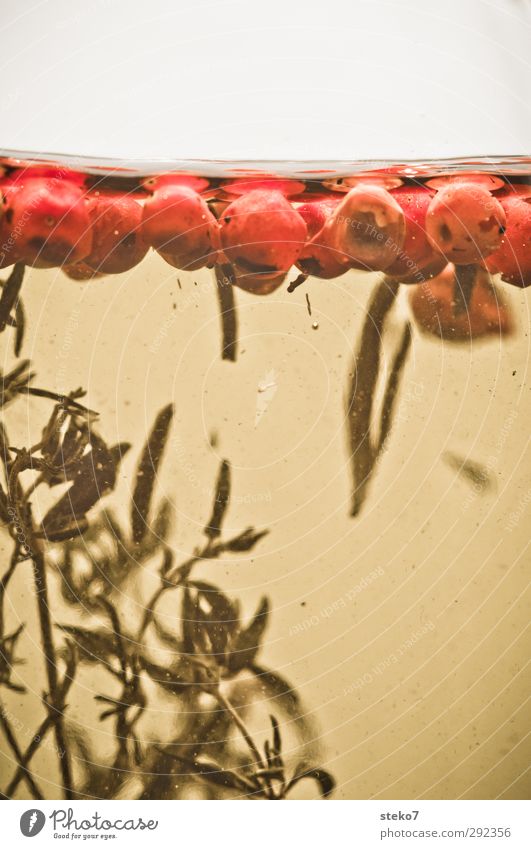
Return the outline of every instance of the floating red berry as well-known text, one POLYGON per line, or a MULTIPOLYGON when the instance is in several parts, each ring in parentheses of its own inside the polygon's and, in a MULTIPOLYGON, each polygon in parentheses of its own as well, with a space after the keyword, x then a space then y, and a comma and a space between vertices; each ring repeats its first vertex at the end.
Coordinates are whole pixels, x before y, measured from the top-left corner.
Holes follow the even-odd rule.
POLYGON ((506 216, 506 228, 499 248, 486 259, 486 267, 493 273, 501 273, 503 281, 519 287, 524 288, 531 286, 531 197, 526 197, 525 193, 504 196, 501 200, 506 216))
POLYGON ((439 190, 450 184, 463 184, 474 185, 483 187, 492 192, 502 188, 504 185, 504 181, 495 175, 483 172, 470 172, 458 174, 442 175, 431 178, 425 183, 428 188, 439 190))
POLYGON ((303 203, 297 208, 297 211, 305 221, 307 228, 307 237, 311 239, 320 232, 328 220, 331 214, 337 206, 341 199, 335 197, 316 200, 303 203))
POLYGON ((297 267, 305 274, 323 279, 332 279, 340 276, 347 271, 350 266, 348 257, 330 244, 329 233, 324 227, 339 203, 339 199, 330 199, 305 203, 298 208, 299 213, 305 221, 310 239, 304 247, 297 262, 297 267))
POLYGON ((99 192, 88 195, 87 201, 93 237, 92 250, 84 260, 84 264, 96 271, 106 274, 121 273, 129 270, 139 263, 146 254, 148 247, 141 235, 142 207, 134 198, 127 195, 99 192))
POLYGON ((83 188, 87 180, 87 175, 67 168, 52 164, 40 164, 30 163, 26 165, 19 162, 16 168, 10 170, 6 178, 20 187, 24 186, 27 181, 35 179, 46 180, 63 181, 71 185, 75 185, 79 188, 83 188))
POLYGON ((503 189, 496 193, 496 197, 503 203, 503 198, 510 196, 519 196, 523 198, 531 198, 531 182, 523 183, 506 184, 503 189))
POLYGON ((189 174, 164 173, 145 178, 142 182, 144 189, 151 193, 165 186, 174 186, 178 185, 188 187, 199 193, 207 189, 210 181, 206 178, 189 174))
POLYGON ((382 171, 377 172, 365 172, 361 174, 350 176, 333 178, 324 181, 323 185, 334 192, 347 192, 351 189, 358 186, 365 187, 369 185, 375 186, 390 190, 399 186, 402 184, 402 179, 395 175, 382 171))
POLYGON ((350 190, 336 209, 325 228, 326 241, 339 252, 348 255, 351 267, 365 268, 371 270, 384 270, 391 265, 404 245, 405 235, 405 218, 402 210, 388 190, 376 185, 359 185, 350 190))
POLYGON ((477 266, 476 279, 467 304, 461 299, 455 267, 449 263, 442 273, 418 286, 412 288, 410 294, 410 303, 415 320, 422 331, 448 341, 467 341, 491 335, 508 335, 513 330, 513 322, 508 305, 504 303, 498 291, 493 285, 487 272, 477 266))
POLYGON ((307 236, 307 227, 302 217, 290 204, 280 191, 251 190, 239 197, 226 208, 220 219, 222 248, 229 261, 233 263, 237 271, 252 274, 266 274, 279 275, 288 271, 296 261, 302 250, 307 236))
POLYGON ((253 294, 260 295, 266 295, 271 293, 281 286, 287 277, 285 272, 278 275, 257 274, 259 275, 240 273, 235 275, 234 281, 237 286, 242 289, 253 294))
POLYGON ((0 268, 8 267, 20 259, 20 239, 22 231, 22 222, 19 221, 15 229, 13 226, 13 220, 14 216, 13 209, 14 195, 21 189, 9 178, 2 178, 0 181, 0 268))
POLYGON ((103 277, 104 274, 95 270, 89 266, 83 261, 79 261, 79 262, 63 266, 62 270, 67 277, 78 282, 85 282, 94 279, 103 277))
POLYGON ((434 247, 444 254, 449 261, 464 265, 478 262, 500 247, 506 221, 504 211, 499 201, 495 199, 485 187, 479 185, 464 183, 451 183, 439 191, 431 201, 426 217, 426 228, 428 236, 434 247))
POLYGON ((42 267, 52 267, 81 260, 90 252, 92 245, 92 235, 84 193, 76 184, 53 178, 35 178, 27 180, 21 188, 16 188, 8 195, 3 214, 3 221, 16 237, 13 252, 13 261, 20 260, 27 264, 42 267))
POLYGON ((391 192, 393 198, 397 201, 404 213, 406 224, 406 232, 404 244, 401 250, 397 253, 395 261, 386 269, 386 274, 398 278, 405 283, 418 283, 429 277, 442 272, 448 261, 436 250, 428 239, 426 232, 426 214, 433 195, 426 189, 415 186, 411 187, 401 186, 391 192))
POLYGON ((152 246, 171 264, 178 268, 192 270, 215 262, 219 244, 218 224, 204 199, 195 191, 187 186, 168 183, 158 188, 144 204, 142 227, 142 234, 146 243, 152 246))
POLYGON ((305 192, 306 187, 303 182, 287 178, 280 178, 272 176, 264 176, 262 177, 240 178, 224 183, 220 187, 225 194, 233 196, 240 196, 254 190, 262 190, 269 191, 274 190, 279 191, 287 197, 293 197, 305 192))

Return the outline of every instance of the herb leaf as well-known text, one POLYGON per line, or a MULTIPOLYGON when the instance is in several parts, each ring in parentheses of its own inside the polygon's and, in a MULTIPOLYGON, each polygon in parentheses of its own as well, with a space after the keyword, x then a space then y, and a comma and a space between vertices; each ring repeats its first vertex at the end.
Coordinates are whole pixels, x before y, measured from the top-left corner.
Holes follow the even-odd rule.
POLYGON ((0 332, 3 332, 9 321, 12 310, 16 305, 23 281, 25 268, 24 263, 16 263, 13 268, 9 277, 3 286, 2 293, 0 299, 0 332))
POLYGON ((148 529, 148 519, 156 477, 167 441, 174 412, 173 404, 169 404, 158 413, 152 429, 143 450, 137 469, 131 507, 131 519, 133 542, 140 543, 144 538, 148 529))
POLYGON ((353 484, 351 515, 357 517, 363 505, 376 459, 371 437, 371 425, 374 397, 380 369, 383 329, 386 317, 393 305, 398 294, 399 284, 396 280, 384 278, 371 298, 362 331, 357 352, 354 359, 347 395, 346 414, 348 429, 348 445, 352 468, 353 484))
POLYGON ((216 539, 220 536, 223 522, 230 498, 231 484, 230 464, 227 460, 223 460, 220 466, 211 517, 204 530, 205 535, 212 540, 216 539))
POLYGON ((255 614, 250 624, 239 632, 233 644, 229 664, 231 671, 236 672, 248 666, 253 663, 260 648, 262 638, 267 627, 270 611, 270 604, 267 597, 263 597, 255 614))

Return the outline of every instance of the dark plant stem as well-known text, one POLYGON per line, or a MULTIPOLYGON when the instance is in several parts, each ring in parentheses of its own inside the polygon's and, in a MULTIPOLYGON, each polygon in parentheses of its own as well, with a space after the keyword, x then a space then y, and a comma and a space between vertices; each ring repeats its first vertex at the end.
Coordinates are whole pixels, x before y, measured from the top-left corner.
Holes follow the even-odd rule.
POLYGON ((31 760, 42 744, 48 731, 53 726, 53 718, 49 713, 39 727, 32 740, 25 752, 21 754, 20 758, 17 758, 19 766, 6 790, 6 795, 11 798, 18 785, 29 773, 28 767, 31 760))
MULTIPOLYGON (((221 707, 228 712, 236 726, 242 735, 255 761, 254 766, 265 773, 267 772, 267 764, 262 756, 241 716, 232 704, 221 692, 218 686, 211 691, 221 707)), ((259 782, 263 781, 265 785, 266 795, 272 799, 276 798, 274 791, 269 778, 267 775, 256 777, 259 782)))
POLYGON ((13 575, 16 567, 19 561, 20 548, 17 542, 11 556, 10 564, 0 582, 0 636, 4 635, 4 600, 7 586, 13 575))
POLYGON ((49 708, 53 712, 52 716, 59 757, 59 761, 65 797, 67 799, 73 799, 73 781, 69 753, 64 729, 63 714, 64 706, 62 702, 59 686, 57 671, 57 663, 53 638, 49 604, 45 561, 41 551, 33 549, 32 556, 35 588, 37 599, 42 648, 44 653, 50 701, 49 708))
POLYGON ((225 546, 221 542, 214 546, 210 539, 204 547, 181 564, 172 569, 170 574, 163 576, 161 584, 151 597, 145 606, 144 615, 137 634, 136 641, 140 642, 145 632, 149 626, 153 618, 156 606, 161 597, 169 590, 180 588, 188 578, 194 565, 199 561, 212 559, 217 557, 225 550, 225 546))
POLYGON ((237 358, 237 347, 238 327, 236 305, 234 295, 234 272, 230 265, 216 266, 215 271, 220 317, 222 329, 222 359, 235 362, 237 358))
POLYGON ((234 707, 226 697, 217 689, 212 692, 218 702, 231 716, 236 726, 237 726, 245 740, 258 766, 262 769, 266 769, 266 765, 244 722, 234 707))
POLYGON ((22 496, 18 476, 24 470, 32 467, 31 457, 25 452, 18 454, 10 470, 8 491, 18 524, 32 563, 38 612, 41 641, 44 656, 48 686, 47 706, 51 714, 54 728, 65 799, 73 799, 73 782, 69 752, 66 741, 63 718, 64 706, 57 671, 57 663, 50 612, 45 559, 40 543, 34 532, 30 506, 22 496))
MULTIPOLYGON (((21 778, 25 779, 35 799, 44 799, 43 795, 36 783, 31 772, 23 767, 24 759, 24 755, 19 746, 3 705, 0 702, 0 724, 6 737, 8 743, 14 754, 18 764, 18 770, 21 774, 21 778)), ((18 784, 18 780, 11 790, 11 784, 5 793, 9 798, 18 784)))
POLYGON ((161 584, 151 597, 145 606, 144 614, 136 638, 137 642, 140 642, 151 622, 154 614, 156 605, 163 594, 170 589, 177 589, 188 576, 194 564, 205 557, 203 551, 199 554, 191 557, 176 569, 172 571, 172 577, 164 576, 161 584))

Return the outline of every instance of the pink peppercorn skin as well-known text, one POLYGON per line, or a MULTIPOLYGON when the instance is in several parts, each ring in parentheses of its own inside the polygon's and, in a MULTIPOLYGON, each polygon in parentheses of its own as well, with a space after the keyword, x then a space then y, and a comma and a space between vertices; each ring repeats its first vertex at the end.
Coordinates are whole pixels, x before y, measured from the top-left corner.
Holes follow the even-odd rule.
POLYGON ((164 186, 182 186, 190 188, 199 193, 205 191, 209 186, 209 180, 203 177, 196 176, 189 174, 165 173, 167 174, 160 174, 145 178, 142 182, 143 188, 150 193, 153 193, 164 186))
POLYGON ((351 189, 337 207, 324 229, 324 241, 339 252, 347 255, 351 268, 363 268, 369 270, 386 270, 395 260, 399 251, 403 248, 406 230, 404 213, 389 191, 377 185, 359 185, 351 189))
POLYGON ((340 202, 340 198, 330 197, 329 198, 310 201, 303 203, 297 207, 297 212, 305 221, 307 228, 307 233, 308 239, 311 239, 320 232, 328 220, 333 211, 340 202))
POLYGON ((418 186, 401 186, 391 192, 393 198, 397 201, 404 213, 406 224, 406 232, 405 239, 402 249, 398 252, 395 260, 386 270, 386 274, 400 279, 404 283, 417 283, 442 271, 447 263, 443 255, 435 249, 428 239, 426 232, 426 214, 433 195, 430 191, 418 186))
POLYGON ((431 201, 426 216, 426 229, 429 241, 449 260, 461 265, 467 265, 481 261, 500 246, 506 221, 505 213, 499 201, 483 186, 464 183, 451 183, 440 190, 431 201))
POLYGON ((96 192, 87 196, 87 204, 92 230, 93 241, 91 253, 84 259, 84 264, 96 271, 106 274, 122 273, 129 270, 138 264, 146 254, 148 247, 141 235, 142 207, 133 197, 116 193, 96 192))
POLYGON ((256 275, 241 273, 236 273, 234 281, 236 286, 246 291, 256 295, 268 295, 280 287, 286 279, 288 273, 284 272, 276 276, 266 275, 256 275))
POLYGON ((442 175, 428 179, 425 184, 428 188, 437 190, 445 187, 451 184, 464 184, 473 185, 483 187, 492 192, 496 191, 504 186, 504 181, 495 175, 484 172, 469 172, 465 173, 442 175))
POLYGON ((287 272, 299 257, 307 237, 307 226, 302 218, 280 191, 259 189, 245 193, 232 202, 225 210, 220 219, 220 231, 222 248, 227 258, 239 272, 254 274, 266 273, 274 276, 287 272))
POLYGON ((145 242, 156 249, 168 262, 178 268, 191 270, 215 263, 219 245, 219 231, 218 224, 204 199, 195 191, 187 186, 171 184, 164 184, 145 201, 142 222, 142 235, 145 242))
POLYGON ((303 182, 286 178, 271 177, 265 176, 263 177, 240 178, 227 182, 221 184, 220 188, 227 196, 240 196, 254 190, 279 191, 286 197, 292 198, 304 192, 306 187, 303 182))
POLYGON ((456 277, 454 265, 448 264, 442 273, 418 286, 410 288, 410 305, 416 323, 421 331, 447 341, 462 342, 494 335, 508 336, 513 330, 513 321, 509 306, 505 304, 498 290, 493 286, 489 274, 478 266, 475 283, 467 307, 459 309, 457 305, 458 294, 456 277))
POLYGON ((506 196, 500 199, 506 215, 506 228, 499 248, 486 259, 486 267, 493 273, 500 273, 504 282, 522 288, 531 287, 531 197, 527 197, 525 192, 506 196))
POLYGON ((333 279, 340 276, 346 272, 350 266, 348 257, 340 252, 327 241, 329 234, 325 227, 333 212, 341 201, 338 197, 324 200, 305 203, 298 208, 298 212, 305 220, 310 239, 305 245, 297 262, 297 267, 305 274, 323 279, 333 279))
POLYGON ((78 282, 85 282, 94 279, 100 278, 106 276, 101 272, 96 271, 81 260, 76 263, 64 265, 62 268, 63 273, 69 278, 78 282))
POLYGON ((92 233, 83 190, 76 185, 63 180, 34 178, 27 180, 21 188, 15 188, 9 196, 3 212, 3 220, 16 236, 14 247, 14 259, 39 267, 53 267, 83 259, 90 252, 92 245, 92 233))
POLYGON ((14 185, 12 181, 8 178, 4 178, 0 180, 0 268, 7 267, 20 260, 20 244, 18 231, 13 229, 12 223, 14 215, 12 209, 15 193, 21 189, 14 185))

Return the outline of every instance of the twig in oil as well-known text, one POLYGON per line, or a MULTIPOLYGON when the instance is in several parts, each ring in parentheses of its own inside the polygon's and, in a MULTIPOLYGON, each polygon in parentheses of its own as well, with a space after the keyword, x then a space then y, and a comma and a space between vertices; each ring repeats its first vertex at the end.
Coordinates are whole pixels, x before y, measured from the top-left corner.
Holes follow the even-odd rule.
POLYGON ((237 348, 238 326, 236 304, 234 294, 234 272, 231 265, 216 265, 215 272, 222 333, 222 359, 235 362, 237 358, 237 348))
MULTIPOLYGON (((22 776, 26 781, 35 799, 43 800, 44 796, 35 781, 31 772, 22 766, 25 757, 19 746, 15 735, 10 723, 4 706, 0 702, 0 724, 10 747, 11 748, 19 766, 18 768, 22 771, 22 776)), ((13 792, 8 788, 6 795, 10 797, 13 792)))
POLYGON ((52 714, 64 791, 66 799, 71 799, 73 795, 73 785, 69 751, 67 745, 64 729, 63 716, 64 706, 57 671, 57 659, 53 637, 49 603, 45 560, 40 543, 35 534, 31 517, 31 509, 28 504, 20 504, 20 494, 18 476, 21 472, 31 467, 31 457, 25 453, 19 453, 16 458, 10 471, 8 490, 11 503, 25 539, 33 565, 34 581, 38 610, 41 639, 49 690, 48 696, 49 700, 48 708, 52 714))

